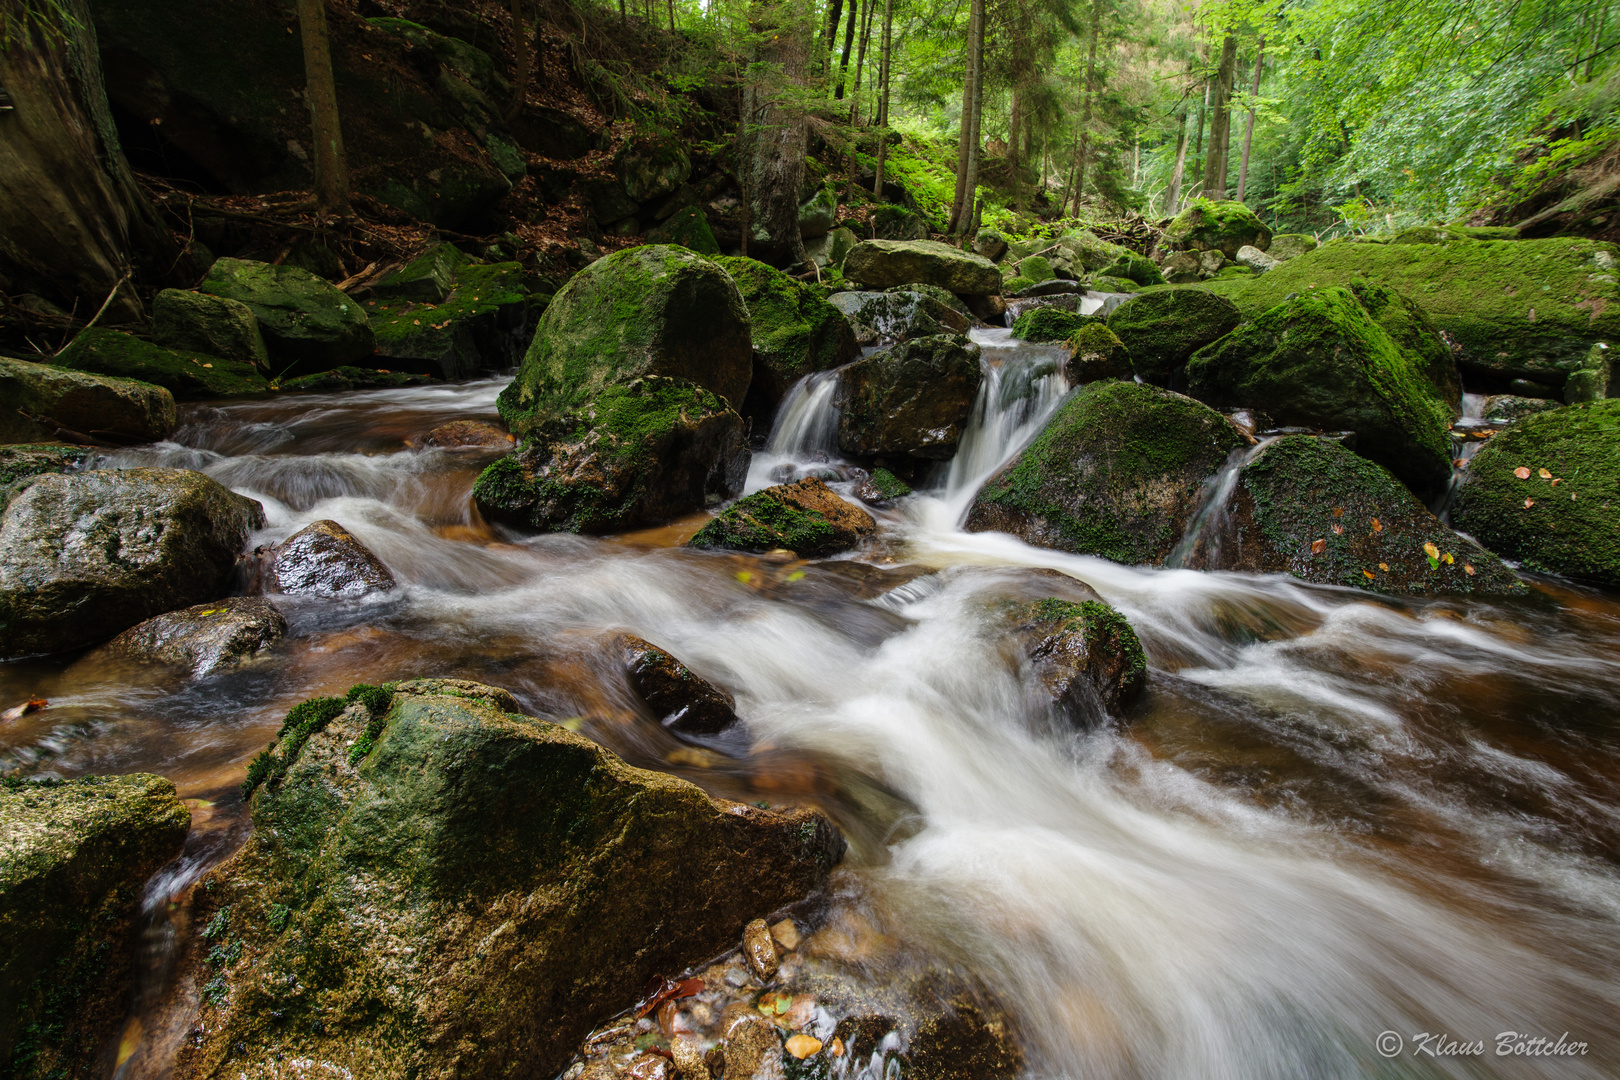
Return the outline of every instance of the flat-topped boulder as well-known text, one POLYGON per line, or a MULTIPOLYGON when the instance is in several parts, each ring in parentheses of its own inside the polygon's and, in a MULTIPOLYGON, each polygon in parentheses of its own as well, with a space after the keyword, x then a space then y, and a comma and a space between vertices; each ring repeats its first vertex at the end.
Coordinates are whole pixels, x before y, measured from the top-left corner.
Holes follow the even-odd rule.
POLYGON ((876 531, 876 522, 866 511, 842 499, 814 476, 796 482, 767 488, 733 503, 696 533, 688 543, 694 547, 751 551, 790 550, 805 558, 829 555, 852 548, 876 531))
POLYGON ((0 409, 0 444, 41 442, 55 439, 125 444, 160 441, 174 432, 178 420, 175 399, 168 389, 131 379, 105 376, 0 356, 0 398, 7 406, 0 409))
POLYGON ((936 241, 922 240, 868 240, 856 245, 845 259, 843 275, 849 280, 869 288, 882 289, 911 284, 936 285, 958 295, 989 295, 1001 292, 1002 276, 996 264, 981 256, 936 241))
POLYGON ((326 280, 297 266, 277 266, 252 260, 221 258, 212 265, 199 288, 203 293, 241 302, 254 313, 274 366, 295 365, 304 372, 319 371, 351 363, 371 354, 376 342, 370 322, 358 303, 326 280))

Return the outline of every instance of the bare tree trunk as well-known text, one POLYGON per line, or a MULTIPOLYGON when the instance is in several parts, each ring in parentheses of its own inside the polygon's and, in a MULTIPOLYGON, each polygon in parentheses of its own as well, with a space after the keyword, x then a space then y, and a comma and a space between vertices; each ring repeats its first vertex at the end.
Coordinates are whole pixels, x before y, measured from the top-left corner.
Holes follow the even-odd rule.
POLYGON ((1014 190, 1016 210, 1021 213, 1026 209, 1025 189, 1021 172, 1021 100, 1016 88, 1011 93, 1009 109, 1009 168, 1014 190))
POLYGON ((34 291, 90 314, 116 291, 110 312, 123 321, 139 318, 143 309, 132 285, 120 285, 133 269, 157 284, 168 277, 177 251, 153 208, 139 188, 121 150, 105 93, 93 23, 86 0, 70 0, 63 6, 73 22, 60 24, 28 19, 0 56, 0 85, 10 94, 12 110, 0 113, 0 271, 17 291, 34 291))
POLYGON ((979 212, 977 184, 982 151, 982 138, 983 74, 984 68, 983 45, 985 16, 983 0, 977 0, 979 11, 973 70, 973 93, 971 135, 965 190, 965 206, 967 210, 967 222, 958 230, 964 241, 975 234, 979 212))
POLYGON ((967 62, 965 74, 961 122, 959 130, 959 147, 956 186, 950 220, 947 224, 947 233, 957 234, 965 224, 965 219, 971 216, 973 193, 969 186, 969 167, 976 171, 977 160, 975 140, 978 76, 981 63, 984 20, 984 0, 972 0, 967 45, 967 62))
POLYGON ((515 120, 524 107, 532 65, 532 54, 524 18, 522 0, 511 0, 510 10, 513 47, 512 63, 513 69, 512 76, 513 94, 507 113, 508 122, 515 120))
POLYGON ((757 57, 756 111, 759 117, 751 140, 753 238, 768 261, 789 265, 804 262, 806 257, 799 225, 799 191, 803 177, 808 128, 798 93, 805 85, 810 33, 795 5, 785 2, 767 3, 762 0, 752 6, 753 28, 761 39, 757 57))
POLYGON ((846 79, 859 13, 858 0, 849 0, 850 6, 849 16, 846 22, 845 33, 836 88, 834 96, 835 100, 842 100, 844 96, 846 79))
POLYGON ((893 12, 893 0, 885 0, 884 17, 882 29, 877 127, 879 131, 879 142, 874 189, 874 198, 881 202, 884 184, 888 139, 887 127, 890 86, 890 67, 893 12))
POLYGON ((1230 133, 1230 116, 1229 101, 1233 84, 1236 55, 1236 37, 1229 33, 1224 39, 1214 83, 1209 142, 1203 181, 1203 193, 1205 198, 1223 202, 1227 198, 1226 181, 1230 133))
POLYGON ((855 77, 853 87, 854 102, 851 107, 851 125, 858 125, 860 121, 860 93, 862 88, 863 76, 876 6, 875 0, 868 0, 864 9, 855 65, 855 77))
POLYGON ((833 4, 829 9, 825 35, 817 44, 816 53, 817 57, 815 70, 817 74, 826 74, 830 54, 836 46, 836 37, 842 14, 843 0, 833 0, 833 4))
MULTIPOLYGON (((1240 171, 1236 197, 1239 202, 1245 201, 1247 175, 1249 167, 1253 134, 1255 122, 1255 110, 1252 105, 1247 112, 1240 164, 1240 171)), ((1263 61, 1265 38, 1261 36, 1258 44, 1251 96, 1257 98, 1260 91, 1263 68, 1263 61)))
POLYGON ((1100 35, 1102 0, 1092 0, 1092 10, 1086 81, 1080 125, 1080 139, 1076 170, 1076 181, 1074 189, 1074 216, 1079 217, 1087 169, 1090 146, 1090 128, 1093 116, 1093 99, 1097 89, 1096 62, 1098 39, 1100 35))
POLYGON ((324 0, 298 0, 298 11, 302 35, 306 80, 306 98, 311 113, 314 141, 314 188, 317 210, 324 214, 348 214, 350 210, 348 196, 348 179, 331 60, 324 0))
POLYGON ((1188 150, 1187 114, 1183 113, 1179 116, 1176 159, 1172 175, 1166 191, 1162 208, 1165 215, 1173 216, 1179 212, 1180 196, 1188 150))

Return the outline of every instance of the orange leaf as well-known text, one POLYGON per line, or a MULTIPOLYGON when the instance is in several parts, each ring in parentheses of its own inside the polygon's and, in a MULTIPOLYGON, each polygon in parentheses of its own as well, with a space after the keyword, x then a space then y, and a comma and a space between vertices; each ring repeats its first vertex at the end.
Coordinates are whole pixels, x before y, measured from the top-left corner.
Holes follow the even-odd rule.
POLYGON ((1463 568, 1465 573, 1469 576, 1474 576, 1476 572, 1475 568, 1470 564, 1465 563, 1463 568))
POLYGON ((1382 562, 1378 563, 1380 571, 1389 572, 1389 567, 1387 563, 1382 562))
POLYGON ((1439 548, 1432 542, 1428 542, 1423 545, 1423 549, 1430 558, 1438 559, 1440 556, 1439 548))
POLYGON ((1326 549, 1326 539, 1316 539, 1311 546, 1312 555, 1323 553, 1326 549))
POLYGON ((1530 471, 1528 467, 1521 466, 1514 470, 1514 475, 1521 480, 1528 479, 1530 475, 1530 471))
POLYGON ((1562 481, 1562 478, 1556 478, 1551 481, 1551 485, 1555 487, 1559 485, 1562 481))
POLYGON ((1454 564, 1454 557, 1452 553, 1448 552, 1441 556, 1441 561, 1448 565, 1454 564))
POLYGON ((1370 520, 1373 532, 1383 532, 1383 526, 1377 517, 1370 520))
POLYGON ((1543 467, 1538 470, 1538 475, 1543 479, 1551 479, 1552 475, 1550 471, 1543 467))
POLYGON ((823 1044, 818 1040, 812 1037, 800 1034, 792 1036, 786 1040, 785 1048, 787 1052, 795 1058, 802 1060, 819 1052, 823 1044))
POLYGON ((1526 498, 1524 505, 1524 509, 1528 509, 1534 506, 1534 500, 1530 498, 1526 498))
POLYGON ((1461 469, 1467 467, 1467 459, 1461 458, 1454 459, 1453 464, 1455 468, 1461 469))
POLYGON ((1370 571, 1364 570, 1363 573, 1365 577, 1369 580, 1375 580, 1375 574, 1370 571))
POLYGON ((1344 510, 1343 506, 1334 507, 1333 514, 1334 518, 1339 518, 1343 516, 1344 510))

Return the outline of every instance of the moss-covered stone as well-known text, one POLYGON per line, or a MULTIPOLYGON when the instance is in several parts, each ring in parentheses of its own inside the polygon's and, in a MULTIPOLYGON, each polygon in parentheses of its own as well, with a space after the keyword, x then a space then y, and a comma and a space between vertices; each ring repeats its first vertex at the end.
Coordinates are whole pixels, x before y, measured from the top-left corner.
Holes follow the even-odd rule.
POLYGON ((903 454, 928 460, 942 460, 951 457, 968 422, 982 378, 979 347, 959 336, 933 336, 907 341, 844 367, 839 373, 835 402, 839 411, 838 444, 843 453, 858 456, 903 454))
POLYGON ((372 293, 380 297, 394 297, 440 303, 447 298, 454 287, 458 272, 467 261, 465 254, 451 244, 440 242, 432 245, 420 255, 387 275, 370 289, 372 293))
POLYGON ((876 289, 919 283, 936 285, 958 295, 989 295, 1001 292, 1001 275, 995 264, 985 258, 940 242, 924 240, 908 241, 871 240, 860 243, 851 251, 844 263, 844 275, 851 281, 876 289))
POLYGON ((1289 300, 1195 354, 1186 365, 1189 393, 1212 405, 1259 409, 1280 424, 1357 432, 1357 452, 1383 465, 1416 491, 1430 494, 1446 484, 1451 472, 1448 430, 1452 416, 1424 376, 1419 359, 1402 350, 1365 310, 1348 288, 1324 288, 1289 300))
POLYGON ((1052 256, 1055 264, 1067 263, 1067 268, 1076 278, 1090 272, 1098 272, 1131 254, 1129 249, 1104 241, 1089 230, 1079 230, 1059 238, 1052 246, 1055 250, 1052 256))
POLYGON ((917 338, 966 333, 971 325, 970 317, 943 303, 929 293, 907 289, 882 291, 850 291, 833 294, 828 302, 840 311, 849 323, 858 346, 889 345, 917 338))
POLYGON ((1356 278, 1348 286, 1364 310, 1389 336, 1396 346, 1413 361, 1437 401, 1444 405, 1453 420, 1461 415, 1461 379, 1454 353, 1419 305, 1392 289, 1356 278))
POLYGON ((1089 280, 1089 287, 1091 291, 1106 293, 1125 294, 1134 294, 1142 288, 1135 282, 1126 278, 1116 277, 1099 273, 1092 276, 1089 280))
POLYGON ((1451 513, 1454 523, 1493 551, 1520 562, 1525 568, 1613 588, 1620 585, 1620 398, 1574 405, 1527 417, 1492 439, 1470 461, 1451 513), (1521 467, 1529 473, 1523 480, 1516 473, 1521 467))
POLYGON ((190 827, 190 815, 168 780, 149 774, 43 782, 0 779, 0 1016, 0 1074, 19 1080, 99 1075, 102 1046, 124 1020, 134 954, 133 926, 144 881, 179 853, 190 827))
POLYGON ((860 350, 849 321, 839 308, 790 276, 761 262, 742 256, 714 260, 733 278, 748 308, 754 367, 749 393, 774 409, 793 383, 808 374, 838 367, 856 358, 860 350))
POLYGON ((1219 251, 1228 259, 1234 259, 1239 247, 1252 246, 1264 252, 1270 247, 1271 232, 1244 203, 1233 201, 1216 202, 1202 198, 1195 198, 1178 214, 1165 231, 1165 240, 1176 247, 1187 250, 1219 251))
POLYGON ((1121 340, 1101 321, 1092 321, 1081 327, 1066 342, 1071 357, 1067 366, 1071 382, 1084 383, 1105 379, 1129 379, 1134 375, 1131 359, 1121 340))
POLYGON ((1019 315, 1012 326, 1014 337, 1024 341, 1037 343, 1066 341, 1088 324, 1101 321, 1095 316, 1081 315, 1054 305, 1042 305, 1032 308, 1019 315))
POLYGON ((428 385, 434 381, 430 376, 388 370, 359 368, 351 366, 342 366, 328 371, 286 380, 277 386, 282 391, 322 392, 327 393, 364 389, 378 389, 428 385))
POLYGON ((325 370, 359 360, 372 352, 376 341, 371 325, 358 303, 326 281, 301 268, 224 257, 215 262, 199 287, 202 292, 239 301, 254 312, 275 366, 301 368, 304 372, 325 370))
POLYGON ((294 729, 278 741, 291 758, 281 779, 258 787, 251 801, 255 830, 242 851, 199 890, 195 924, 216 933, 192 945, 191 977, 207 984, 198 1040, 188 1040, 174 1075, 182 1079, 279 1071, 285 1059, 314 1059, 363 1080, 456 1073, 481 1076, 558 1075, 581 1040, 655 975, 679 971, 733 946, 745 924, 822 888, 844 845, 830 822, 811 811, 771 811, 711 798, 689 782, 632 767, 587 739, 525 714, 507 691, 451 679, 364 689, 293 750, 294 729))
POLYGON ((81 332, 52 362, 63 367, 95 374, 134 379, 166 388, 180 401, 248 395, 268 391, 269 383, 255 365, 211 355, 171 350, 121 332, 93 326, 81 332))
POLYGON ((27 478, 48 473, 68 473, 81 469, 93 454, 85 448, 62 445, 38 445, 21 444, 0 446, 0 512, 14 493, 20 489, 27 478))
POLYGON ((1399 232, 1387 241, 1392 245, 1415 244, 1446 245, 1490 240, 1495 241, 1509 241, 1519 239, 1518 229, 1511 227, 1478 227, 1451 225, 1431 225, 1412 227, 1399 232))
POLYGON ((1285 572, 1307 581, 1407 596, 1463 595, 1521 595, 1527 589, 1498 558, 1445 526, 1385 469, 1331 440, 1293 434, 1271 443, 1240 468, 1229 504, 1209 516, 1185 563, 1192 568, 1270 573, 1285 572))
POLYGON ((89 374, 50 364, 38 364, 0 356, 0 418, 0 444, 40 442, 54 439, 95 440, 124 443, 154 442, 168 437, 177 426, 177 409, 170 390, 137 380, 89 374))
POLYGON ((1037 601, 1008 604, 999 612, 1010 633, 1020 640, 1035 672, 1057 709, 1076 726, 1090 729, 1105 722, 1141 693, 1147 681, 1147 659, 1138 637, 1124 617, 1100 598, 1076 602, 1046 597, 1037 601))
POLYGON ((1608 343, 1601 342, 1593 345, 1579 367, 1572 372, 1564 386, 1563 399, 1567 404, 1601 400, 1611 396, 1611 389, 1614 385, 1613 372, 1613 350, 1608 343))
POLYGON ((162 347, 182 352, 199 353, 249 365, 265 374, 269 374, 269 355, 255 315, 245 304, 224 297, 166 288, 155 295, 152 307, 154 341, 162 347))
POLYGON ((1004 279, 1002 289, 1004 295, 1013 296, 1021 293, 1038 283, 1020 274, 1015 274, 1004 279))
POLYGON ((1136 373, 1145 380, 1162 385, 1198 350, 1214 342, 1238 326, 1243 319, 1236 307, 1224 299, 1201 290, 1172 288, 1141 294, 1122 303, 1107 315, 1107 324, 1127 350, 1136 373))
POLYGON ((578 410, 604 389, 646 375, 685 379, 723 398, 728 405, 740 407, 753 373, 749 310, 731 277, 715 263, 679 246, 655 245, 623 250, 596 261, 569 281, 549 304, 514 382, 500 395, 498 406, 511 431, 522 438, 540 425, 578 410))
POLYGON ((1033 283, 1037 283, 1051 279, 1055 276, 1051 262, 1043 256, 1033 255, 1019 261, 1016 268, 1017 276, 1028 279, 1033 283))
POLYGON ((720 548, 749 551, 790 550, 805 558, 825 556, 852 548, 876 530, 875 520, 863 510, 841 499, 816 477, 808 477, 795 483, 770 487, 733 503, 696 533, 688 543, 696 548, 720 548))
POLYGON ((887 469, 876 467, 869 476, 869 482, 873 491, 883 500, 893 500, 913 494, 913 489, 887 469))
POLYGON ((1125 279, 1141 286, 1164 285, 1166 281, 1158 266, 1142 255, 1127 251, 1114 261, 1096 272, 1101 276, 1125 279))
POLYGON ((1039 437, 1014 461, 985 484, 970 510, 967 526, 970 531, 1005 531, 1038 546, 1108 558, 1126 564, 1159 564, 1177 546, 1194 508, 1202 484, 1243 441, 1224 417, 1191 398, 1132 382, 1104 381, 1083 387, 1062 407, 1039 437))
POLYGON ((1269 273, 1245 280, 1211 282, 1201 286, 1230 299, 1250 319, 1282 302, 1286 296, 1362 279, 1394 289, 1421 307, 1435 327, 1459 348, 1458 360, 1465 372, 1492 388, 1518 377, 1549 383, 1560 390, 1595 343, 1620 341, 1620 290, 1617 286, 1615 246, 1578 237, 1539 240, 1467 242, 1442 246, 1423 244, 1388 245, 1335 241, 1293 259, 1269 273))
MULTIPOLYGON (((945 307, 970 320, 973 314, 967 304, 955 294, 941 287, 924 283, 915 283, 911 285, 892 287, 888 292, 898 294, 912 293, 933 299, 945 307)), ((966 332, 965 325, 959 332, 966 332)))
POLYGON ((1307 234, 1277 234, 1272 237, 1270 246, 1265 252, 1278 262, 1284 262, 1317 248, 1320 244, 1315 237, 1307 234))
POLYGON ((646 233, 649 244, 672 244, 681 246, 706 256, 719 256, 720 248, 701 207, 695 205, 682 208, 665 221, 646 233))
POLYGON ((1485 400, 1481 410, 1481 420, 1510 423, 1537 413, 1550 411, 1563 407, 1561 402, 1546 399, 1530 398, 1514 395, 1493 395, 1485 400))
POLYGON ((687 381, 650 376, 605 388, 576 412, 533 429, 518 452, 493 463, 480 475, 472 490, 475 502, 488 519, 528 530, 602 533, 661 523, 738 492, 746 473, 747 453, 742 419, 718 396, 687 381))
POLYGON ((440 302, 385 295, 364 303, 376 337, 376 348, 391 370, 455 380, 511 368, 518 360, 529 318, 522 268, 518 263, 483 264, 464 260, 456 264, 440 302))

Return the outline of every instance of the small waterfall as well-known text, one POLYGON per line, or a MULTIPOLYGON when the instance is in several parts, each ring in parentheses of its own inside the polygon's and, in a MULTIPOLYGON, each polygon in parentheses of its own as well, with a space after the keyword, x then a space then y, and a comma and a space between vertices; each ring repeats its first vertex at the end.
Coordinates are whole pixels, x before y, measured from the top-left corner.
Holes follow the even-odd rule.
POLYGON ((1204 569, 1219 569, 1221 527, 1225 522, 1230 501, 1242 469, 1280 436, 1270 436, 1261 439, 1253 446, 1234 449, 1218 472, 1206 479, 1201 489, 1198 503, 1181 540, 1163 564, 1167 568, 1187 568, 1198 551, 1200 541, 1208 533, 1209 539, 1205 550, 1204 569))
POLYGON ((828 462, 837 456, 838 412, 835 403, 839 375, 836 370, 812 373, 794 383, 780 405, 766 449, 752 457, 745 493, 752 493, 772 484, 782 482, 785 472, 800 472, 805 465, 828 462))

